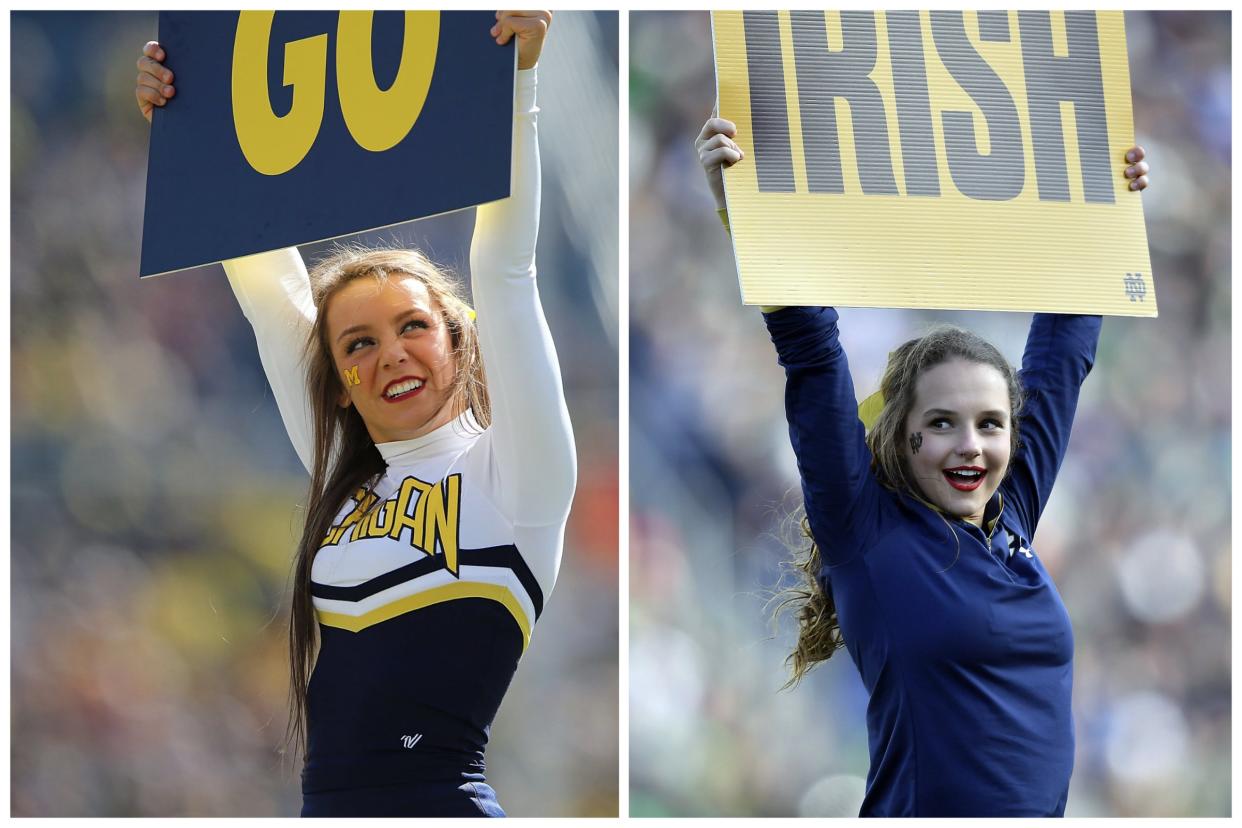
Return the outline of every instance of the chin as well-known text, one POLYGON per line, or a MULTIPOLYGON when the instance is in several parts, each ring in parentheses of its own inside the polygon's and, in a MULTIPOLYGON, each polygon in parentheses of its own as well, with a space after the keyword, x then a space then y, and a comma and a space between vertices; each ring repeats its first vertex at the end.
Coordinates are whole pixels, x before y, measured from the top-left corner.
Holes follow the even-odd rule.
POLYGON ((964 520, 969 520, 972 516, 982 514, 986 506, 987 499, 966 501, 958 498, 948 497, 944 498, 929 499, 934 505, 947 515, 964 520))
POLYGON ((988 497, 973 503, 967 504, 958 504, 956 508, 949 511, 960 519, 969 521, 976 516, 981 520, 991 499, 991 494, 988 497))

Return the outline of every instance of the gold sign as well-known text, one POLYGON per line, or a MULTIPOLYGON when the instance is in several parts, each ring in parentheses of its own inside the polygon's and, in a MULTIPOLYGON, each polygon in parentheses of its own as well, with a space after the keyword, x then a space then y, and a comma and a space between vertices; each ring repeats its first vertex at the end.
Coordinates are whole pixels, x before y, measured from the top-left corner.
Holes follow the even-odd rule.
POLYGON ((823 305, 1029 311, 1155 316, 1157 311, 1140 195, 1129 190, 1124 153, 1135 143, 1122 12, 717 11, 712 14, 720 116, 736 123, 744 160, 725 172, 726 197, 744 303, 767 305, 823 305))

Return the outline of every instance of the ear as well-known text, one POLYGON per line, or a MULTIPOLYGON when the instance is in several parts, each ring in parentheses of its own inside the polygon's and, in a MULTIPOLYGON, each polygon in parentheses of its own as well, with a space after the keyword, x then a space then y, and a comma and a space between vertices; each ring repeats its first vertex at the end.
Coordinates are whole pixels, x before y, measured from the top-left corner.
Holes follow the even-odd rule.
POLYGON ((339 394, 337 403, 339 408, 349 408, 352 404, 352 400, 347 390, 342 388, 339 394))

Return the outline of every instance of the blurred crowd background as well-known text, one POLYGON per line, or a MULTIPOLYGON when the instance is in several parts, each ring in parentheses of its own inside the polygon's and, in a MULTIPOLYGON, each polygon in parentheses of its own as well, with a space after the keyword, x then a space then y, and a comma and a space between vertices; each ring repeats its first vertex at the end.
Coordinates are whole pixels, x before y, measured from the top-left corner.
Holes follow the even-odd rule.
MULTIPOLYGON (((777 586, 792 583, 780 565, 798 539, 788 519, 802 499, 783 414, 783 378, 757 308, 741 306, 732 255, 692 145, 716 97, 708 13, 630 14, 630 414, 631 418, 630 809, 634 815, 857 815, 868 766, 864 689, 847 652, 840 652, 793 691, 779 692, 794 634, 791 620, 772 625, 766 603, 777 586)), ((1035 540, 1072 616, 1076 641, 1074 704, 1077 750, 1067 816, 1228 816, 1231 812, 1230 312, 1231 16, 1226 13, 1126 13, 1136 129, 1153 171, 1144 204, 1160 314, 1158 319, 1107 319, 1095 368, 1084 388, 1070 451, 1035 540)), ((876 389, 888 351, 936 319, 962 324, 990 338, 1016 364, 1021 358, 1027 315, 846 309, 840 323, 860 399, 876 389)))
MULTIPOLYGON (((13 13, 11 24, 11 369, 11 813, 16 816, 295 816, 300 808, 299 763, 280 754, 286 723, 288 581, 308 480, 283 431, 253 340, 219 265, 141 281, 137 278, 149 129, 134 102, 135 60, 157 32, 156 13, 13 13)), ((579 482, 557 587, 495 723, 488 755, 489 779, 511 816, 616 815, 618 805, 617 540, 617 15, 558 12, 540 66, 543 213, 538 255, 543 303, 558 347, 579 453, 579 482)), ((417 246, 465 274, 472 210, 358 237, 417 246)), ((301 252, 312 261, 326 246, 313 244, 301 252)))

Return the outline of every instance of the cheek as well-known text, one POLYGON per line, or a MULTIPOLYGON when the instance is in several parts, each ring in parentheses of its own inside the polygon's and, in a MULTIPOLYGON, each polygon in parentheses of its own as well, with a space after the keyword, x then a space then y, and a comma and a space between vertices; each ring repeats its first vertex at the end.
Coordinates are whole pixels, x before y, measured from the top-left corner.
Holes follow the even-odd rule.
POLYGON ((443 329, 441 335, 437 337, 435 345, 434 363, 437 376, 442 385, 449 385, 454 381, 456 373, 456 361, 450 335, 443 329))
POLYGON ((451 386, 456 382, 457 374, 457 369, 456 360, 450 355, 446 362, 444 369, 444 380, 446 386, 451 386))
POLYGON ((901 437, 903 453, 915 464, 928 462, 928 457, 937 451, 937 434, 917 424, 908 425, 901 437))
POLYGON ((361 356, 351 355, 347 356, 338 356, 334 358, 337 379, 346 393, 352 393, 353 389, 366 383, 371 373, 370 366, 365 357, 361 356))
POLYGON ((903 454, 908 457, 912 457, 916 458, 921 455, 922 447, 926 435, 919 436, 921 430, 918 425, 907 422, 899 437, 902 448, 903 454))
POLYGON ((1003 461, 1006 472, 1013 459, 1014 453, 1013 447, 1010 441, 1007 438, 1000 449, 1000 457, 1003 461))
POLYGON ((911 474, 918 479, 924 479, 934 474, 938 464, 936 453, 938 449, 935 435, 917 426, 907 428, 901 437, 902 452, 911 474))

